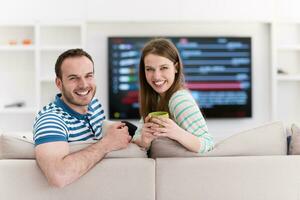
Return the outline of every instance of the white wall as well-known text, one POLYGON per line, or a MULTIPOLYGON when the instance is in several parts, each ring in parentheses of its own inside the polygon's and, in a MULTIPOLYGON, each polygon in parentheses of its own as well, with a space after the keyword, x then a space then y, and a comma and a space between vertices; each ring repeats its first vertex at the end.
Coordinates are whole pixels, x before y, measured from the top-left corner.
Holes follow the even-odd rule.
POLYGON ((55 0, 28 0, 24 1, 18 0, 0 0, 0 22, 21 21, 54 20, 63 20, 110 21, 194 21, 202 20, 250 21, 268 22, 275 18, 287 20, 300 20, 300 1, 296 0, 153 0, 149 1, 145 0, 55 0))
MULTIPOLYGON (((227 136, 244 129, 266 122, 270 120, 270 74, 269 23, 275 19, 300 21, 300 1, 296 0, 162 0, 154 0, 150 1, 142 0, 128 0, 124 1, 118 0, 29 0, 25 1, 15 0, 0 0, 0 23, 7 24, 14 22, 22 23, 40 21, 87 21, 87 48, 95 58, 96 70, 98 81, 98 94, 107 111, 107 84, 106 35, 156 35, 160 34, 171 35, 226 35, 231 36, 235 35, 252 36, 253 40, 253 46, 252 50, 253 56, 253 118, 240 120, 209 120, 208 125, 213 134, 219 136, 227 136)), ((6 127, 12 127, 17 121, 19 129, 32 129, 28 124, 32 117, 22 120, 16 120, 9 115, 10 122, 6 127)))

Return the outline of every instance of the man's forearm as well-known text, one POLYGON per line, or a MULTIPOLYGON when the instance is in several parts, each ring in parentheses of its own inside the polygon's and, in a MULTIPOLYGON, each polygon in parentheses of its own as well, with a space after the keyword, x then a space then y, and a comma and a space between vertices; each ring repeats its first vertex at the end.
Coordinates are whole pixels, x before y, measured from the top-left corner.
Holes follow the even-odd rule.
POLYGON ((50 183, 54 185, 54 186, 63 187, 73 182, 87 172, 105 156, 110 150, 104 138, 96 143, 84 149, 74 153, 67 155, 61 159, 55 161, 55 165, 51 165, 51 169, 45 170, 46 175, 50 183))

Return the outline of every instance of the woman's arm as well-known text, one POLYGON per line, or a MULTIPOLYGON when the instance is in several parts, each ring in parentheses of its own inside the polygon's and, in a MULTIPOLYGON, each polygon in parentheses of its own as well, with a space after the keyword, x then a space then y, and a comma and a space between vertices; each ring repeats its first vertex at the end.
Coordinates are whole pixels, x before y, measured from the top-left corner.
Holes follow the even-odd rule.
POLYGON ((150 146, 152 142, 156 137, 154 134, 154 132, 152 129, 152 127, 158 127, 158 126, 150 122, 149 121, 150 117, 148 115, 145 119, 145 123, 144 124, 142 119, 141 119, 137 130, 133 138, 132 142, 145 149, 148 149, 150 146))
POLYGON ((153 130, 157 133, 153 134, 158 137, 167 137, 169 138, 177 141, 185 147, 190 151, 194 152, 198 152, 200 148, 200 144, 199 140, 196 136, 191 134, 180 127, 171 119, 163 118, 154 118, 151 120, 155 123, 159 124, 164 127, 158 128, 154 128, 153 130))
POLYGON ((174 93, 169 102, 169 106, 170 114, 173 120, 167 120, 164 122, 167 130, 161 130, 168 134, 164 134, 164 135, 179 142, 188 149, 195 152, 204 153, 212 149, 214 144, 212 136, 208 133, 208 129, 204 118, 197 104, 190 93, 186 90, 181 90, 174 93))

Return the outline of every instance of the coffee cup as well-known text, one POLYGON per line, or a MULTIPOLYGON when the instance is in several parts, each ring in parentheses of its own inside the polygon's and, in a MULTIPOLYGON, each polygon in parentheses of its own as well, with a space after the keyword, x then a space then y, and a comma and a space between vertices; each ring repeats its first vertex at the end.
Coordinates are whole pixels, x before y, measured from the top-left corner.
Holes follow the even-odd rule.
POLYGON ((152 117, 156 117, 169 118, 169 116, 168 112, 162 111, 155 111, 157 112, 153 112, 149 113, 149 115, 152 119, 152 117))
MULTIPOLYGON (((151 118, 155 118, 159 117, 164 118, 169 118, 169 116, 168 112, 162 111, 155 111, 157 112, 153 112, 149 113, 149 115, 151 118)), ((162 126, 160 125, 160 127, 164 127, 162 126)), ((150 120, 151 122, 151 119, 150 120)))

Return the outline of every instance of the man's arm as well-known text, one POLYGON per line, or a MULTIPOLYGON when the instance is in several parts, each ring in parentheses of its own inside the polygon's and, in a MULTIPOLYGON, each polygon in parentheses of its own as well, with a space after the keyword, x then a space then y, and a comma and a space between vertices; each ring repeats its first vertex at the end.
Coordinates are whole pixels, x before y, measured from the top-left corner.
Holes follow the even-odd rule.
POLYGON ((128 128, 122 123, 115 123, 107 130, 107 134, 98 142, 80 151, 70 154, 69 149, 69 144, 66 142, 54 142, 42 144, 38 145, 35 149, 36 159, 41 169, 45 175, 51 185, 58 187, 63 187, 73 182, 79 178, 87 172, 105 156, 109 152, 127 147, 131 138, 128 133, 128 128))

